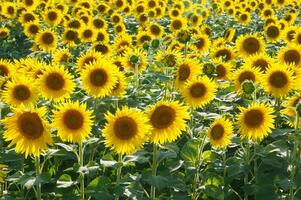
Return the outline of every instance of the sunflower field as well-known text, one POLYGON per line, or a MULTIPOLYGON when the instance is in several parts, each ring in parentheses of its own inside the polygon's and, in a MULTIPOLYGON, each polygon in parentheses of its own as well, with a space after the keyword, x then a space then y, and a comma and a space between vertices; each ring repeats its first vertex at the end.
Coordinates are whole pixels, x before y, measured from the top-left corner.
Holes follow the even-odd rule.
POLYGON ((0 0, 0 200, 62 200, 66 199, 85 200, 251 200, 301 200, 301 0, 0 0))

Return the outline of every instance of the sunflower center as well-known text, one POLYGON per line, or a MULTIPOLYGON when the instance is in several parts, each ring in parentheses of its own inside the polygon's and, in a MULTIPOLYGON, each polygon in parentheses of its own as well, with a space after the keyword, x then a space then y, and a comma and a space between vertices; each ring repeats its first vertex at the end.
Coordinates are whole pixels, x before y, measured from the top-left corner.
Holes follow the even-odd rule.
POLYGON ((218 124, 214 125, 211 129, 211 130, 210 134, 213 140, 219 140, 223 137, 224 133, 224 128, 221 124, 218 124))
POLYGON ((246 39, 245 39, 243 43, 243 48, 247 53, 252 54, 253 54, 259 51, 260 47, 260 43, 259 42, 256 38, 251 37, 246 39))
POLYGON ((192 85, 190 89, 190 93, 192 97, 197 98, 203 97, 206 94, 207 90, 206 86, 202 83, 196 83, 192 85))
POLYGON ((267 35, 271 38, 275 38, 279 36, 280 32, 278 28, 279 27, 274 26, 270 26, 267 30, 267 35))
POLYGON ((104 22, 103 21, 99 19, 95 19, 93 22, 93 25, 97 28, 102 28, 104 26, 104 22))
POLYGON ((84 117, 83 117, 82 113, 77 110, 73 109, 72 109, 65 111, 63 118, 64 123, 69 129, 74 130, 80 129, 83 125, 84 121, 84 117))
POLYGON ((229 61, 231 58, 231 52, 230 54, 229 50, 225 49, 220 49, 222 50, 217 51, 215 55, 215 57, 220 58, 218 57, 222 57, 224 60, 225 61, 229 61))
POLYGON ((34 23, 33 25, 30 25, 29 28, 29 32, 33 34, 39 33, 38 32, 39 30, 38 25, 37 27, 34 23))
POLYGON ((54 41, 54 37, 52 33, 45 33, 42 35, 42 39, 43 43, 49 45, 53 43, 54 41))
POLYGON ((169 67, 171 67, 175 65, 176 63, 176 57, 174 55, 170 54, 169 54, 165 56, 163 60, 164 63, 169 67))
POLYGON ((275 71, 277 72, 272 73, 269 78, 269 81, 272 86, 277 88, 281 88, 287 85, 288 81, 288 79, 287 75, 283 72, 279 71, 275 71))
POLYGON ((147 35, 143 35, 140 39, 140 42, 143 43, 147 41, 150 41, 151 39, 151 37, 147 35))
POLYGON ((249 111, 245 114, 244 119, 244 121, 247 126, 253 128, 258 127, 262 124, 264 120, 264 116, 262 112, 262 111, 255 109, 249 111))
POLYGON ((179 20, 174 20, 172 23, 172 27, 176 30, 178 30, 182 28, 182 22, 179 20))
POLYGON ((95 50, 102 53, 103 54, 104 54, 108 53, 109 49, 106 45, 101 44, 97 44, 99 45, 95 46, 95 50))
POLYGON ((178 76, 179 74, 179 79, 180 81, 184 81, 187 80, 190 74, 190 69, 188 65, 186 64, 182 64, 179 69, 178 76))
POLYGON ((30 91, 27 86, 23 85, 19 85, 15 87, 13 93, 13 94, 15 98, 16 99, 20 101, 24 101, 28 99, 30 96, 30 91))
POLYGON ((259 59, 257 60, 253 63, 253 67, 260 67, 260 70, 261 68, 264 72, 268 67, 268 65, 269 65, 267 61, 263 59, 259 59))
POLYGON ((119 23, 120 21, 120 17, 118 16, 113 16, 112 22, 113 21, 115 23, 119 23))
POLYGON ((48 14, 48 19, 51 21, 55 21, 56 20, 58 16, 56 12, 52 11, 51 10, 48 14))
POLYGON ((24 112, 26 113, 21 114, 18 119, 17 121, 18 127, 22 135, 27 138, 33 140, 38 138, 41 136, 42 136, 44 129, 43 124, 40 118, 37 113, 28 112, 24 112))
POLYGON ((88 38, 92 37, 93 33, 90 29, 88 29, 83 32, 83 36, 86 38, 88 38))
POLYGON ((26 13, 24 16, 25 23, 26 22, 34 21, 35 19, 35 18, 31 13, 26 13))
POLYGON ((11 15, 12 15, 16 12, 15 11, 14 7, 10 6, 7 8, 7 12, 11 15))
POLYGON ((215 77, 219 78, 223 78, 226 74, 226 70, 225 67, 221 64, 219 64, 218 66, 217 64, 216 70, 217 76, 215 77))
POLYGON ((91 84, 98 87, 102 86, 107 82, 108 78, 108 76, 105 70, 101 69, 97 69, 93 71, 92 71, 90 75, 90 80, 91 84))
POLYGON ((198 39, 194 44, 198 49, 202 49, 204 47, 205 43, 205 42, 204 38, 198 38, 198 39))
POLYGON ((137 124, 135 120, 129 117, 125 116, 117 119, 114 124, 114 130, 116 137, 117 137, 122 140, 128 140, 132 138, 136 135, 138 131, 137 124))
POLYGON ((254 73, 253 73, 249 71, 244 71, 246 72, 242 72, 239 76, 238 81, 239 79, 239 83, 242 83, 246 80, 250 80, 254 82, 255 82, 255 77, 254 73))
POLYGON ((64 87, 65 83, 65 81, 62 75, 58 73, 54 72, 47 76, 46 81, 46 83, 47 87, 51 89, 52 90, 60 90, 64 87))
POLYGON ((71 41, 75 41, 76 40, 78 36, 77 32, 73 31, 74 30, 70 30, 66 32, 65 36, 67 40, 71 41))
POLYGON ((8 70, 6 66, 1 64, 0 65, 0 75, 3 76, 7 76, 8 74, 8 70))
POLYGON ((25 4, 28 6, 34 5, 32 4, 34 3, 33 0, 25 0, 25 4))
POLYGON ((293 50, 289 50, 285 52, 284 57, 285 62, 290 63, 299 64, 301 60, 301 58, 300 54, 297 50, 291 49, 293 50))
POLYGON ((176 115, 175 111, 174 109, 170 107, 165 105, 162 105, 156 108, 151 116, 150 120, 155 129, 163 129, 168 127, 174 122, 176 115))
POLYGON ((160 35, 161 31, 161 29, 157 26, 155 25, 151 25, 150 30, 152 34, 157 36, 160 35))

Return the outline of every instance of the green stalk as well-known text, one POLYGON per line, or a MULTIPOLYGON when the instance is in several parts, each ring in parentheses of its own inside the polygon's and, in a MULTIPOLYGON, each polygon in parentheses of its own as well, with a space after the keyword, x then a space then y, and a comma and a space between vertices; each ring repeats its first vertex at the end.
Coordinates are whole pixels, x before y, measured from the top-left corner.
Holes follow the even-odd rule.
MULTIPOLYGON (((84 182, 84 173, 82 172, 80 172, 80 192, 81 200, 84 200, 85 198, 84 182)), ((80 167, 81 169, 84 165, 83 149, 83 145, 81 141, 79 144, 79 161, 80 167)))
MULTIPOLYGON (((135 64, 135 86, 137 91, 138 91, 139 83, 139 75, 138 66, 139 68, 138 64, 135 64)), ((138 97, 138 92, 137 95, 138 97)))
MULTIPOLYGON (((256 156, 257 150, 257 144, 255 141, 254 146, 254 171, 255 183, 257 187, 258 181, 258 165, 256 156)), ((256 192, 255 194, 255 200, 256 198, 256 192)))
MULTIPOLYGON (((153 156, 152 171, 152 176, 156 176, 157 172, 158 162, 157 164, 158 154, 158 146, 155 144, 153 144, 153 156)), ((150 198, 151 200, 155 200, 156 193, 156 189, 155 186, 151 185, 151 194, 150 198)))
MULTIPOLYGON (((118 187, 120 184, 121 177, 122 167, 122 154, 118 154, 118 164, 117 173, 116 186, 118 187)), ((118 200, 119 198, 118 194, 115 198, 115 200, 118 200)))
MULTIPOLYGON (((250 148, 249 143, 247 143, 247 147, 245 151, 245 162, 246 166, 248 166, 250 161, 250 148)), ((244 185, 247 185, 249 182, 248 172, 245 172, 244 183, 244 185)), ((248 194, 244 193, 244 200, 248 200, 248 194)))
POLYGON ((37 181, 38 179, 37 183, 36 188, 37 186, 36 193, 36 198, 37 200, 41 200, 41 184, 39 179, 40 179, 41 172, 40 163, 40 158, 41 157, 37 156, 35 158, 36 175, 36 177, 37 181))
MULTIPOLYGON (((291 159, 292 171, 291 169, 290 179, 292 183, 295 177, 295 173, 297 169, 296 163, 295 162, 297 158, 297 152, 299 143, 298 140, 294 140, 293 153, 292 151, 291 159)), ((296 135, 298 134, 299 128, 299 115, 297 112, 296 117, 295 134, 296 135)), ((290 199, 293 200, 294 198, 294 189, 293 185, 291 185, 290 190, 290 199)))
POLYGON ((228 149, 225 149, 223 155, 223 168, 224 166, 223 175, 224 186, 223 195, 223 199, 225 200, 226 196, 227 196, 228 186, 226 183, 227 170, 226 167, 226 160, 227 154, 226 156, 227 150, 228 149))

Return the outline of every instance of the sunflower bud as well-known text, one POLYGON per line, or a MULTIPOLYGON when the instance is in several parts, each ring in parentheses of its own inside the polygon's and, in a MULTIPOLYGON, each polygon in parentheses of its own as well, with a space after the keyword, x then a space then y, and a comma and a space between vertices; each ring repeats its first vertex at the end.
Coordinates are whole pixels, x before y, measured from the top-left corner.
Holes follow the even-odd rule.
POLYGON ((153 39, 155 40, 152 40, 151 45, 153 49, 157 49, 159 47, 160 43, 161 42, 157 39, 153 39))
POLYGON ((151 45, 147 42, 144 42, 143 47, 144 50, 148 50, 150 46, 151 45))
POLYGON ((184 30, 183 30, 179 32, 177 36, 178 37, 178 41, 182 43, 187 43, 191 38, 190 33, 188 31, 184 30))
POLYGON ((301 116, 301 102, 300 99, 296 106, 296 111, 299 117, 301 116))
POLYGON ((255 86, 253 82, 254 81, 249 80, 245 80, 242 84, 241 86, 244 93, 249 94, 249 95, 253 93, 255 90, 255 86))
POLYGON ((213 77, 215 73, 216 70, 215 65, 214 65, 210 63, 205 63, 203 67, 203 73, 205 74, 209 77, 213 77))
POLYGON ((133 64, 139 64, 140 60, 138 56, 134 55, 133 54, 130 58, 130 62, 133 64))

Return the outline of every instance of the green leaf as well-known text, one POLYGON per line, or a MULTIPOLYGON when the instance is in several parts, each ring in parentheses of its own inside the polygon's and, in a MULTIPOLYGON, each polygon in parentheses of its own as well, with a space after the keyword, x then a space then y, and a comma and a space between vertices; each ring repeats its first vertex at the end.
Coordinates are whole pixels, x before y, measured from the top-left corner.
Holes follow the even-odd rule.
POLYGON ((100 166, 101 165, 105 167, 113 167, 117 166, 118 162, 113 160, 109 161, 110 160, 102 160, 101 158, 100 162, 100 166))
POLYGON ((61 175, 57 182, 57 187, 60 188, 66 188, 70 187, 75 184, 72 180, 71 176, 67 174, 62 174, 64 175, 61 175))
POLYGON ((151 176, 147 178, 146 181, 148 183, 153 186, 154 186, 159 189, 162 189, 168 186, 169 186, 169 181, 166 177, 162 176, 151 176))
POLYGON ((180 154, 183 160, 189 163, 189 164, 193 164, 197 162, 198 150, 199 141, 195 139, 191 139, 193 140, 189 140, 183 147, 180 154))

